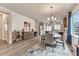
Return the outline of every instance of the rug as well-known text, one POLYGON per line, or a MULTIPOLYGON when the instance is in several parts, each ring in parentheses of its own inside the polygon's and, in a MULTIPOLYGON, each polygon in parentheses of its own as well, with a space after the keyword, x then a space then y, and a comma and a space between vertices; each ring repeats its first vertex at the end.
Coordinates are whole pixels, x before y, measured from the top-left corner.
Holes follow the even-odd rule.
MULTIPOLYGON (((60 44, 56 44, 58 45, 53 49, 53 53, 52 50, 52 48, 50 47, 46 47, 46 51, 45 49, 42 49, 42 47, 36 48, 38 49, 32 49, 34 48, 27 50, 30 51, 27 55, 28 56, 72 56, 72 55, 69 49, 65 43, 65 49, 62 48, 64 47, 60 44)), ((36 45, 35 47, 37 47, 36 45)))

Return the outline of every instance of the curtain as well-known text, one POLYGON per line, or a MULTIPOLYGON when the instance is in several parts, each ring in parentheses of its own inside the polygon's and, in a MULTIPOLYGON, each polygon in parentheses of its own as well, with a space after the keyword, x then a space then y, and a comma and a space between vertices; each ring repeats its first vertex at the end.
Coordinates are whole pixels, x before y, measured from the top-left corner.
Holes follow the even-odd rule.
POLYGON ((67 43, 71 44, 72 43, 71 34, 71 10, 68 14, 68 26, 67 37, 67 43))

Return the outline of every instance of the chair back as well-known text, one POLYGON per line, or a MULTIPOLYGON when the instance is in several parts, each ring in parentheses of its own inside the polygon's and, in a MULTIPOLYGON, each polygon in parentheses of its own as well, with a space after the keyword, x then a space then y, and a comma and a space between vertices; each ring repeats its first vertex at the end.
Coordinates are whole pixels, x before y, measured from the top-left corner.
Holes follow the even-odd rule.
POLYGON ((63 35, 63 40, 66 40, 67 38, 67 33, 65 31, 63 35))
POLYGON ((53 34, 51 34, 47 33, 46 35, 45 33, 45 43, 48 44, 52 45, 54 41, 53 34))

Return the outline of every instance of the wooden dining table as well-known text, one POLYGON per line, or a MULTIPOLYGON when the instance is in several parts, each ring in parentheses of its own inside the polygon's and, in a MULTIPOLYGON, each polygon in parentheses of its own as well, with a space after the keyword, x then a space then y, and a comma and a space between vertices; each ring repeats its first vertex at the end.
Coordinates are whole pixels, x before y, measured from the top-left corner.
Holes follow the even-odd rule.
POLYGON ((57 33, 53 33, 53 38, 55 39, 53 40, 62 38, 62 35, 61 35, 57 33))
MULTIPOLYGON (((62 35, 61 35, 57 33, 50 33, 54 35, 53 36, 54 40, 62 38, 62 35)), ((45 39, 45 35, 41 36, 41 43, 43 43, 45 39)))

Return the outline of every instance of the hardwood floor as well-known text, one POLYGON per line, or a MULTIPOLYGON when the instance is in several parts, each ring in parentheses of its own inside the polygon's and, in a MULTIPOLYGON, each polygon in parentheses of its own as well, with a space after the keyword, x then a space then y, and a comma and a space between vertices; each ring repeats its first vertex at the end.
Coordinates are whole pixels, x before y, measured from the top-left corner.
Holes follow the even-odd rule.
MULTIPOLYGON (((29 39, 16 42, 11 45, 10 45, 3 41, 0 41, 0 56, 22 56, 26 55, 26 51, 31 48, 38 44, 40 44, 40 37, 35 37, 30 39, 29 39)), ((70 52, 72 48, 69 44, 68 46, 70 50, 70 52)), ((71 53, 72 53, 72 52, 71 51, 71 53)))
POLYGON ((31 48, 35 45, 39 43, 40 43, 39 40, 39 38, 37 37, 34 38, 25 40, 16 42, 14 44, 10 45, 9 46, 6 42, 6 44, 4 43, 0 45, 0 55, 3 56, 21 56, 25 54, 27 52, 25 51, 31 48))

